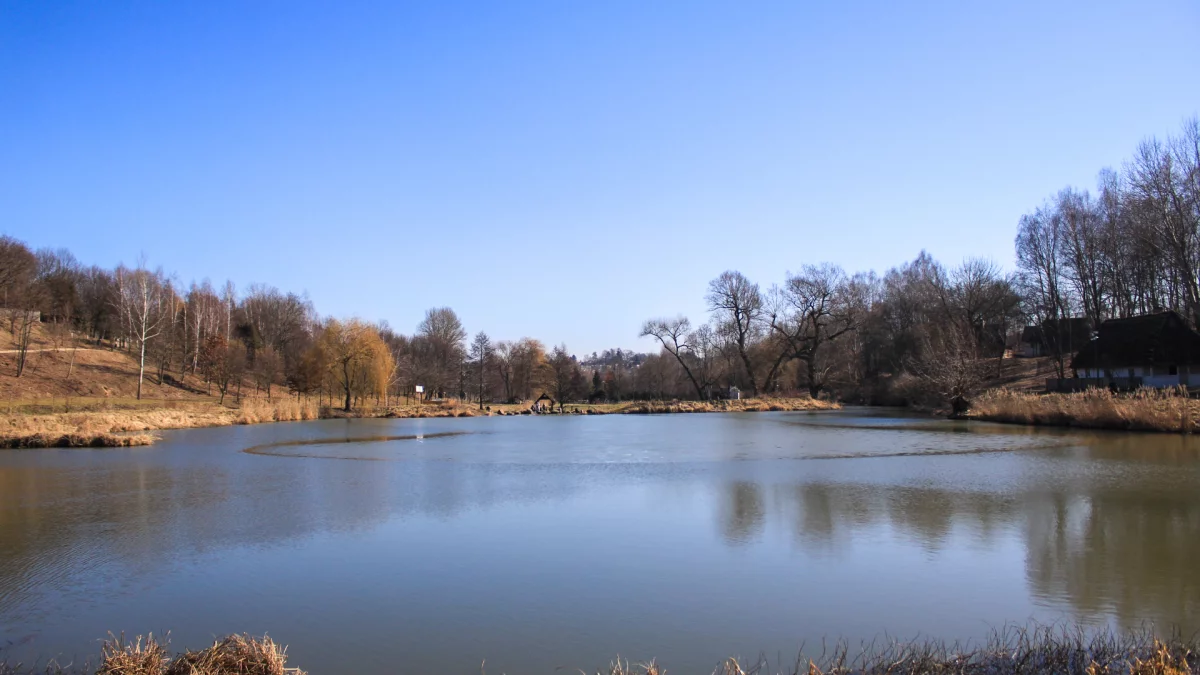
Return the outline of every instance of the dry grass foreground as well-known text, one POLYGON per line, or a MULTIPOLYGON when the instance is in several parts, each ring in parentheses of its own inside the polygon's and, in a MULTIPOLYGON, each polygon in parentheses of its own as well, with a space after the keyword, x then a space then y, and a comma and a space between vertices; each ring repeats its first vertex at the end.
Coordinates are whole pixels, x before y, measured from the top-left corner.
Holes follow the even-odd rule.
MULTIPOLYGON (((1200 673, 1200 664, 1195 643, 1178 639, 1162 640, 1147 634, 1116 635, 1109 633, 1100 633, 1089 638, 1080 630, 1070 631, 1041 627, 1030 629, 1011 627, 1004 632, 994 634, 987 644, 977 649, 960 648, 935 641, 916 643, 894 642, 881 648, 875 644, 865 647, 857 658, 848 658, 849 651, 844 644, 836 646, 818 660, 800 658, 785 668, 773 668, 764 658, 747 667, 732 657, 719 665, 712 675, 1192 675, 1200 673)), ((656 663, 634 665, 617 659, 603 675, 665 675, 667 671, 656 663)))
POLYGON ((157 430, 318 419, 319 411, 315 401, 292 398, 278 398, 270 401, 263 399, 244 399, 238 408, 228 408, 211 404, 157 408, 139 408, 39 414, 12 413, 0 415, 0 447, 11 448, 76 447, 122 447, 151 444, 156 436, 144 432, 157 430))
MULTIPOLYGON (((866 645, 854 659, 844 642, 826 650, 818 660, 801 657, 783 667, 773 666, 763 658, 745 667, 739 660, 730 658, 713 670, 714 675, 1190 675, 1200 674, 1200 662, 1195 641, 1176 637, 1164 640, 1147 633, 1116 634, 1104 631, 1088 634, 1082 628, 1009 627, 993 634, 983 645, 973 648, 933 641, 866 645)), ((103 646, 99 667, 46 665, 32 668, 0 661, 0 675, 70 675, 88 673, 107 675, 304 675, 303 670, 286 667, 286 650, 267 637, 231 635, 200 651, 188 651, 171 658, 165 645, 152 636, 130 640, 112 637, 103 646)), ((665 675, 667 671, 655 662, 634 665, 619 659, 598 675, 665 675)))
POLYGON ((1000 389, 986 392, 973 402, 968 417, 982 420, 1031 425, 1065 426, 1104 429, 1194 433, 1200 430, 1200 403, 1179 391, 1143 389, 1131 394, 1116 394, 1100 389, 1068 394, 1033 394, 1000 389))

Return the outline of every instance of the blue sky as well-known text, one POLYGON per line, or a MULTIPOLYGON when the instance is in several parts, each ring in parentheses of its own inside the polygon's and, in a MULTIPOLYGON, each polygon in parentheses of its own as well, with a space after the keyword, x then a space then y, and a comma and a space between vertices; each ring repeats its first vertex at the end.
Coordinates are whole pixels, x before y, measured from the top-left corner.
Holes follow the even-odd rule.
POLYGON ((652 349, 636 335, 644 318, 681 313, 702 320, 706 281, 735 268, 766 286, 806 263, 832 261, 852 271, 898 265, 925 249, 948 264, 983 255, 1009 267, 1018 216, 1067 184, 1092 187, 1099 168, 1121 164, 1145 136, 1171 134, 1200 109, 1200 3, 1188 0, 1130 2, 750 3, 655 2, 437 3, 281 2, 39 2, 0 0, 0 230, 37 246, 67 246, 84 262, 109 266, 144 254, 182 279, 265 283, 308 293, 323 314, 381 319, 409 332, 429 306, 453 306, 469 328, 507 339, 527 334, 581 353, 617 346, 652 349))

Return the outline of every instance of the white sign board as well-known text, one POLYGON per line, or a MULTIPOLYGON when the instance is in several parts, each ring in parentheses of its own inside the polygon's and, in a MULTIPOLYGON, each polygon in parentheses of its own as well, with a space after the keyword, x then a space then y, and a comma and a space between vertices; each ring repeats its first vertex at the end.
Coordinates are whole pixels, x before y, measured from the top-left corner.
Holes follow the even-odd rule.
POLYGON ((415 388, 415 393, 423 393, 425 388, 421 385, 416 385, 415 388))

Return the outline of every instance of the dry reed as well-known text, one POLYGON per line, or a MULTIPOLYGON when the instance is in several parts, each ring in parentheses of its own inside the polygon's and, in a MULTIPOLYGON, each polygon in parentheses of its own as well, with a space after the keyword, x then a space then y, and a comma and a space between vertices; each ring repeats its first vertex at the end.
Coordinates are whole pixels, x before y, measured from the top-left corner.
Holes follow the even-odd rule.
POLYGON ((320 414, 319 408, 315 402, 307 398, 299 399, 291 397, 286 397, 269 400, 259 398, 255 399, 248 398, 242 400, 236 416, 236 424, 251 424, 271 422, 315 420, 319 418, 320 414))
MULTIPOLYGON (((1162 640, 1145 633, 1116 634, 1103 631, 1089 635, 1081 628, 1038 627, 1012 627, 996 632, 978 647, 958 644, 949 645, 937 641, 874 643, 863 645, 857 657, 852 657, 845 642, 822 650, 822 655, 808 658, 802 654, 790 663, 772 665, 763 657, 748 666, 731 657, 712 671, 714 675, 1194 675, 1200 673, 1200 664, 1194 642, 1175 638, 1162 640)), ((666 673, 655 661, 636 666, 619 659, 598 675, 662 675, 666 673)))
POLYGON ((93 671, 86 665, 62 667, 54 665, 30 668, 0 662, 0 675, 63 675, 92 672, 96 675, 306 675, 300 669, 286 667, 286 649, 265 636, 258 638, 247 635, 232 635, 217 641, 204 650, 188 651, 171 658, 167 649, 167 642, 157 640, 153 635, 126 640, 124 636, 111 636, 102 645, 99 668, 93 671))
POLYGON ((96 675, 157 675, 161 672, 167 660, 167 651, 165 645, 161 643, 151 633, 144 638, 139 635, 133 640, 126 640, 124 635, 114 636, 110 634, 109 639, 102 644, 100 668, 96 671, 96 675))
POLYGON ((244 398, 238 407, 233 409, 211 404, 202 406, 125 409, 68 413, 26 414, 0 414, 0 448, 89 447, 124 447, 150 444, 156 439, 146 431, 289 421, 313 420, 319 418, 319 408, 312 400, 282 397, 273 400, 244 398))
POLYGON ((305 675, 298 669, 286 668, 286 648, 276 644, 268 637, 256 638, 246 635, 231 635, 200 651, 189 651, 180 655, 168 664, 162 675, 284 675, 288 673, 295 675, 305 675))
POLYGON ((1128 394, 1116 394, 1099 389, 1067 394, 1033 394, 1001 389, 987 392, 974 401, 968 416, 975 419, 1019 424, 1080 427, 1090 428, 1194 433, 1199 430, 1197 423, 1200 418, 1200 402, 1191 399, 1182 391, 1144 389, 1128 394))

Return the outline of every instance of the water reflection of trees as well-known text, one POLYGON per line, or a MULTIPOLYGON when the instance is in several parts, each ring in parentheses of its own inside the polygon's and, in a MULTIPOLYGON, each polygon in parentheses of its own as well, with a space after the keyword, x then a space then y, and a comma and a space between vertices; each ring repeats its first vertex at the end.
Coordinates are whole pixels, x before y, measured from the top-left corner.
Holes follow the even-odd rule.
POLYGON ((964 543, 997 544, 1002 532, 1020 533, 1026 549, 1026 577, 1033 597, 1070 606, 1079 619, 1093 621, 1112 617, 1130 629, 1150 620, 1162 627, 1179 626, 1192 630, 1200 628, 1200 501, 1190 481, 1146 481, 1147 475, 1126 483, 1108 482, 1089 488, 1068 482, 1019 494, 956 490, 921 486, 858 485, 841 483, 759 484, 743 480, 725 485, 718 517, 726 541, 741 545, 761 535, 768 518, 781 518, 805 550, 835 552, 849 547, 853 541, 885 531, 933 551, 964 543))
POLYGON ((763 496, 758 485, 747 481, 739 481, 730 484, 722 506, 723 512, 721 518, 724 540, 733 545, 741 545, 751 542, 761 534, 765 524, 765 509, 763 496))
POLYGON ((395 516, 451 517, 465 510, 504 501, 532 501, 561 498, 579 489, 582 479, 542 467, 422 462, 376 462, 263 460, 255 458, 244 463, 89 462, 0 467, 0 616, 22 616, 31 623, 89 599, 95 591, 135 592, 154 583, 175 566, 200 556, 236 548, 272 546, 323 532, 344 532, 371 528, 395 516))
POLYGON ((1200 511, 1194 492, 1165 489, 1155 495, 1152 488, 1141 489, 1132 486, 1098 489, 1081 498, 1071 499, 1058 494, 1045 496, 1028 506, 1026 537, 1028 542, 1027 573, 1033 592, 1042 597, 1067 599, 1081 616, 1095 619, 1111 612, 1125 626, 1133 626, 1148 618, 1164 626, 1175 625, 1196 629, 1200 614, 1200 511))

